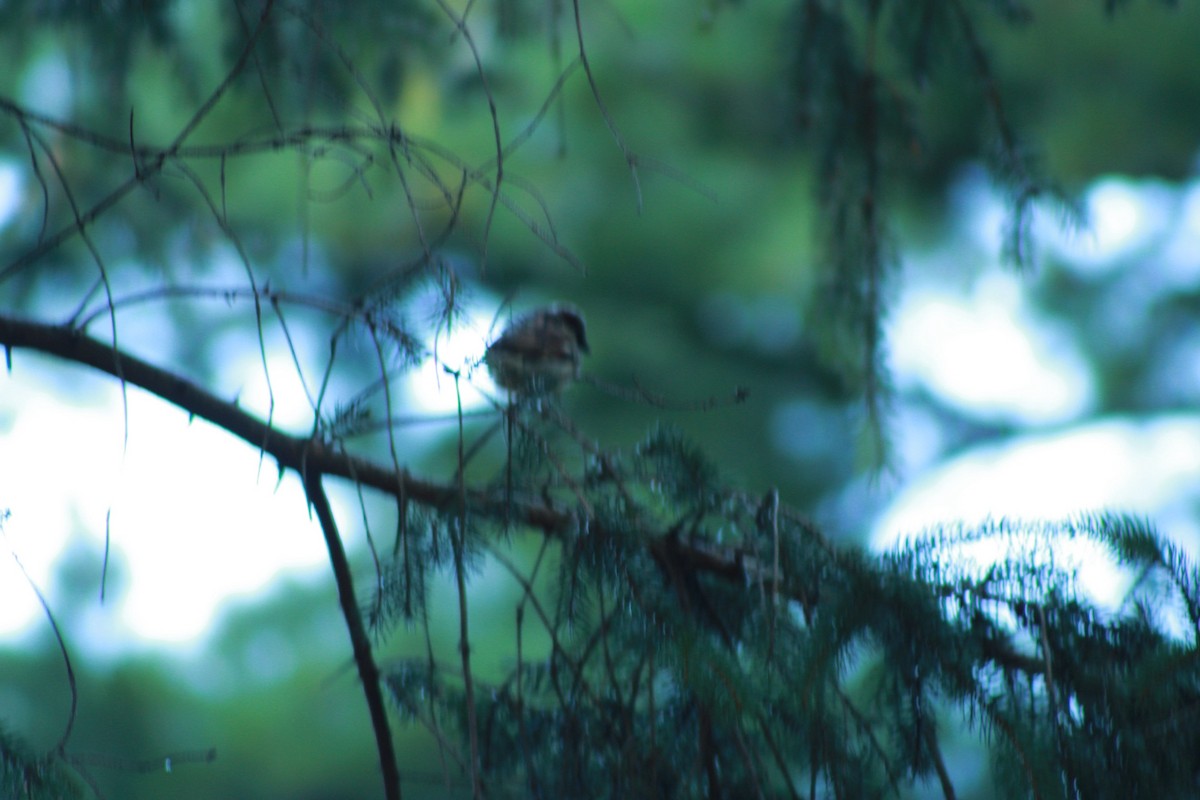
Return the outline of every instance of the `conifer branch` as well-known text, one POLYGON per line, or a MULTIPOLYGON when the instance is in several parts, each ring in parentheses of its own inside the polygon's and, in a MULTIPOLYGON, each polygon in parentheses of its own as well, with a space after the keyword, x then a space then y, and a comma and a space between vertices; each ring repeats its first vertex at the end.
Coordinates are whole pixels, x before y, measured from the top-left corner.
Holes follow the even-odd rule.
MULTIPOLYGON (((410 500, 441 510, 453 508, 459 499, 457 487, 418 479, 405 470, 399 473, 363 458, 348 454, 332 444, 306 437, 285 434, 238 407, 234 401, 219 398, 194 382, 67 327, 39 323, 0 315, 0 345, 8 349, 28 348, 92 367, 118 378, 123 373, 126 381, 222 428, 275 459, 281 471, 310 472, 352 480, 392 496, 403 494, 410 500)), ((550 506, 532 503, 519 506, 520 521, 550 533, 563 530, 571 522, 568 514, 550 506)), ((467 490, 468 501, 474 506, 497 510, 503 507, 502 499, 477 490, 467 490)))
POLYGON ((303 478, 306 497, 319 522, 326 544, 343 614, 351 641, 353 655, 367 703, 376 742, 386 798, 390 800, 401 800, 400 776, 380 683, 380 673, 362 620, 349 563, 328 499, 323 487, 321 474, 317 472, 304 472, 303 478))
MULTIPOLYGON (((788 771, 797 741, 820 741, 807 768, 822 771, 821 784, 850 795, 862 784, 899 787, 913 768, 935 772, 946 797, 955 796, 923 706, 939 691, 969 705, 989 728, 1000 731, 1025 785, 1040 794, 1050 760, 1064 770, 1086 732, 1063 710, 1081 704, 1101 731, 1127 730, 1125 699, 1106 690, 1097 695, 1086 670, 1107 669, 1135 643, 1141 650, 1124 668, 1138 681, 1183 688, 1147 706, 1139 729, 1181 730, 1198 712, 1186 689, 1197 668, 1194 648, 1171 646, 1135 625, 1097 620, 1058 595, 1037 596, 1038 587, 1053 585, 1053 578, 1018 562, 983 581, 963 582, 941 572, 938 547, 988 536, 1019 536, 1024 530, 1010 525, 950 533, 883 560, 832 546, 815 526, 772 500, 764 504, 721 488, 714 470, 680 437, 660 431, 636 451, 633 467, 577 437, 591 467, 576 477, 565 458, 539 464, 548 483, 538 487, 522 474, 518 492, 468 486, 461 466, 449 483, 430 482, 348 453, 336 443, 288 434, 183 378, 73 329, 0 316, 0 346, 35 349, 104 371, 220 426, 300 475, 324 533, 364 688, 380 680, 357 608, 348 565, 324 491, 325 476, 341 477, 421 507, 450 532, 460 609, 464 610, 468 523, 507 531, 506 518, 533 528, 561 549, 559 615, 548 613, 534 588, 537 569, 523 570, 485 540, 482 546, 512 574, 550 641, 545 666, 517 663, 517 703, 506 688, 489 706, 482 680, 468 694, 483 703, 471 756, 457 756, 478 792, 484 780, 524 763, 529 786, 587 786, 589 762, 571 757, 556 763, 558 779, 541 770, 549 730, 566 749, 589 746, 585 730, 618 731, 648 723, 650 742, 664 742, 657 719, 687 726, 688 746, 676 739, 655 747, 632 772, 625 754, 607 762, 615 787, 661 774, 658 759, 694 758, 706 785, 760 791, 776 769, 786 791, 796 794, 788 771), (904 686, 920 714, 912 723, 866 713, 841 675, 849 653, 864 645, 880 654, 893 686, 904 686), (1023 631, 1040 631, 1041 653, 1025 654, 981 607, 1007 608, 1023 631), (709 531, 713 520, 742 533, 722 545, 709 531), (1095 666, 1077 664, 1082 648, 1106 648, 1095 666), (1035 745, 1044 730, 1060 738, 1050 754, 1035 745), (673 692, 660 692, 664 675, 679 682, 673 692), (914 750, 895 745, 916 738, 914 750), (764 747, 775 766, 762 764, 764 747)), ((1094 536, 1125 557, 1167 571, 1182 594, 1198 582, 1181 556, 1165 557, 1147 526, 1099 515, 1065 524, 1063 536, 1094 536)), ((388 678, 399 708, 435 730, 440 711, 457 717, 468 698, 436 680, 428 714, 416 712, 399 679, 388 678)), ((401 530, 407 529, 402 570, 423 576, 437 562, 416 554, 421 547, 436 547, 402 509, 401 530)), ((365 689, 382 756, 392 747, 377 724, 387 725, 381 699, 365 689)), ((545 449, 549 439, 525 424, 513 429, 545 449)), ((463 675, 470 674, 463 627, 463 675)), ((1052 528, 1028 532, 1052 539, 1052 528)))

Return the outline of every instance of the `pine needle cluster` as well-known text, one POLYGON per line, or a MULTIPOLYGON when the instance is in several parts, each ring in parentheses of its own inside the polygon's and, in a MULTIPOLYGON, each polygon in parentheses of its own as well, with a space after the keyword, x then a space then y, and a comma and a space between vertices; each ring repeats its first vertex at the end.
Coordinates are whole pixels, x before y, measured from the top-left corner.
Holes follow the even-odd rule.
MULTIPOLYGON (((487 796, 632 798, 986 796, 1058 798, 1194 796, 1198 776, 1193 755, 1200 746, 1200 666, 1195 653, 1200 574, 1144 520, 1118 515, 1095 515, 1033 525, 1004 522, 935 531, 892 554, 833 546, 813 523, 780 503, 774 491, 759 498, 725 488, 717 469, 676 432, 661 428, 627 454, 591 454, 569 488, 563 475, 523 474, 516 495, 553 503, 563 524, 539 531, 547 545, 524 565, 502 557, 522 587, 517 637, 549 642, 532 654, 517 641, 506 673, 465 693, 461 673, 427 659, 408 662, 384 678, 401 717, 458 739, 451 762, 467 770, 472 736, 487 796), (1094 539, 1140 579, 1122 609, 1104 612, 1078 588, 1072 567, 1042 557, 1076 538, 1094 539), (956 548, 983 541, 1011 550, 983 573, 966 571, 956 548), (946 750, 961 755, 966 747, 988 753, 986 777, 966 776, 946 750), (464 710, 476 706, 475 731, 464 710)), ((410 521, 408 534, 428 550, 462 519, 461 510, 447 509, 443 517, 420 515, 410 521)), ((473 552, 486 561, 505 521, 468 513, 473 552)), ((408 593, 398 586, 383 596, 396 606, 408 593)))

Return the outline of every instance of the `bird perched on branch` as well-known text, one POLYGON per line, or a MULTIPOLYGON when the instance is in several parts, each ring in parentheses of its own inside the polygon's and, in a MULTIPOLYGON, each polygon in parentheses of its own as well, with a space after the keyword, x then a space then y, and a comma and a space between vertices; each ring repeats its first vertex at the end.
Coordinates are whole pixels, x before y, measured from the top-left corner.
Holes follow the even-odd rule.
POLYGON ((582 354, 589 352, 584 321, 576 308, 564 304, 556 304, 530 313, 512 322, 487 349, 484 360, 496 385, 518 394, 533 396, 555 394, 578 378, 582 354))

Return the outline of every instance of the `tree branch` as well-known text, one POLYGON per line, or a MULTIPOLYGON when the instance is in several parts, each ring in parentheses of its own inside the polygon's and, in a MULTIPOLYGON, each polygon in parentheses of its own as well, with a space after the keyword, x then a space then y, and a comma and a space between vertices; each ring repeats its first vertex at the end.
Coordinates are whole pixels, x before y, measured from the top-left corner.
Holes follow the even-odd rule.
POLYGON ((390 800, 401 800, 399 772, 380 684, 380 675, 362 619, 355 592, 350 567, 319 472, 308 471, 303 477, 307 499, 317 517, 325 539, 343 613, 351 640, 354 659, 357 666, 375 735, 386 796, 390 800))
MULTIPOLYGON (((0 315, 0 345, 10 352, 14 348, 28 348, 91 367, 124 380, 230 432, 275 459, 281 472, 290 469, 302 474, 330 475, 353 481, 396 497, 402 497, 439 510, 457 508, 461 498, 457 487, 414 478, 407 470, 396 470, 339 450, 327 442, 281 432, 229 401, 216 396, 194 382, 65 326, 49 325, 0 315)), ((570 514, 549 505, 513 502, 511 510, 513 518, 551 534, 563 531, 571 522, 570 514)), ((472 508, 488 513, 505 514, 505 498, 476 490, 468 490, 466 499, 472 508)))

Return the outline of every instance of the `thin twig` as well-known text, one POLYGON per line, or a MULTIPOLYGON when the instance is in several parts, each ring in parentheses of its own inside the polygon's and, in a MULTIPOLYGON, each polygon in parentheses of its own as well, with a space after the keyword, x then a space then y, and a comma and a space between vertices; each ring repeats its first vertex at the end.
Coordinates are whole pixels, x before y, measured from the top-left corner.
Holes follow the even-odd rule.
POLYGON ((956 792, 944 760, 934 727, 932 723, 924 723, 922 728, 926 744, 926 749, 932 761, 946 800, 956 800, 956 792))
POLYGON ((466 582, 465 552, 468 520, 467 513, 467 498, 463 473, 464 468, 462 406, 459 374, 454 372, 455 392, 459 414, 458 449, 459 466, 458 475, 459 509, 457 531, 452 531, 451 539, 459 610, 459 646, 463 676, 471 759, 471 777, 473 797, 478 800, 483 797, 477 714, 474 691, 474 685, 470 662, 469 627, 466 582))
POLYGON ((14 549, 11 553, 14 560, 42 607, 57 643, 67 675, 71 702, 67 720, 63 732, 51 752, 60 756, 64 754, 66 745, 71 736, 78 712, 78 688, 72 663, 60 628, 47 600, 28 572, 14 549))

